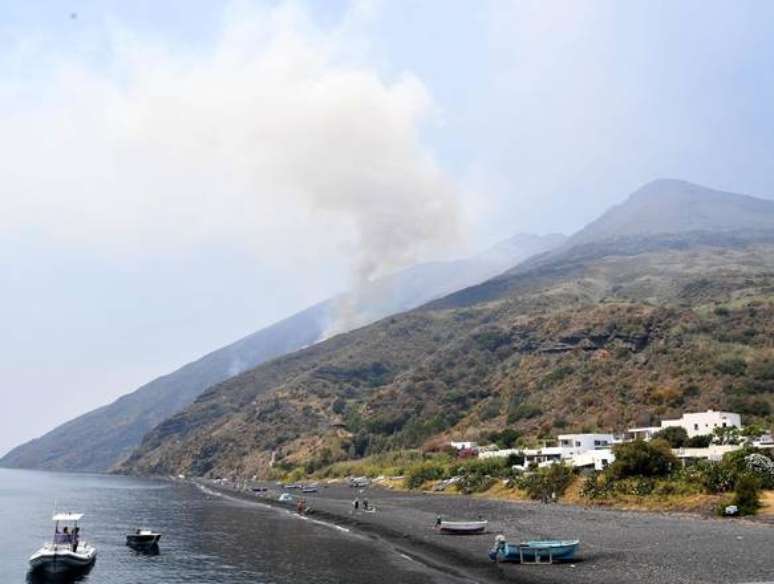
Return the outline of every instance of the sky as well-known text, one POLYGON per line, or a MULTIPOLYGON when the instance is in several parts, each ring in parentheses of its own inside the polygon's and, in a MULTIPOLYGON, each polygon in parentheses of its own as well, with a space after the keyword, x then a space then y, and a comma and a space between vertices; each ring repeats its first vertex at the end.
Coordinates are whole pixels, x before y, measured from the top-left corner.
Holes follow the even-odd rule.
POLYGON ((286 2, 178 0, 1 2, 0 11, 0 311, 4 332, 0 337, 0 453, 210 351, 336 293, 418 261, 458 257, 485 248, 517 232, 573 232, 649 180, 662 177, 679 178, 726 190, 774 198, 774 34, 774 2, 756 1, 486 1, 330 0, 286 2))

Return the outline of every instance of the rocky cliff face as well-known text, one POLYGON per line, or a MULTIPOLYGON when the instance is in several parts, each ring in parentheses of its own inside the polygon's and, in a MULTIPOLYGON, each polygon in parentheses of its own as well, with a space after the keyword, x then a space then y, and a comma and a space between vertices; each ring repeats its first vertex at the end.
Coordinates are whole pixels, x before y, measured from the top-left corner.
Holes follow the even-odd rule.
MULTIPOLYGON (((280 465, 317 468, 333 461, 399 448, 426 446, 452 435, 474 438, 507 425, 532 436, 567 430, 610 430, 691 409, 726 406, 757 420, 769 420, 774 396, 774 232, 757 217, 697 230, 688 225, 683 231, 615 237, 587 240, 542 256, 485 283, 255 368, 208 390, 194 404, 154 429, 122 468, 127 472, 213 474, 266 472, 271 453, 276 451, 280 465)), ((754 203, 766 210, 770 202, 754 203)))

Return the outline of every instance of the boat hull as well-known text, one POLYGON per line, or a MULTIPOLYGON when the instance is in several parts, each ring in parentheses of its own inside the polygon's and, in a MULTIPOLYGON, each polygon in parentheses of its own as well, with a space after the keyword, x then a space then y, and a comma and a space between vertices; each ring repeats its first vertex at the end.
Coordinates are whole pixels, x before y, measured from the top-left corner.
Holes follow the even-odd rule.
POLYGON ((488 523, 487 521, 455 522, 449 522, 443 521, 439 524, 439 528, 442 533, 458 535, 466 535, 484 533, 487 527, 488 523))
POLYGON ((137 535, 131 534, 133 535, 127 535, 126 540, 126 545, 130 547, 148 547, 157 546, 159 541, 161 538, 161 534, 147 534, 137 535))
POLYGON ((567 561, 573 559, 579 546, 579 540, 537 540, 518 544, 505 544, 497 546, 488 552, 491 560, 503 562, 516 562, 547 563, 557 561, 567 561))
POLYGON ((60 574, 83 571, 91 568, 95 562, 97 556, 96 549, 89 546, 85 546, 74 553, 71 549, 62 549, 61 545, 56 550, 49 546, 37 552, 29 559, 30 570, 36 572, 41 572, 49 574, 60 574))

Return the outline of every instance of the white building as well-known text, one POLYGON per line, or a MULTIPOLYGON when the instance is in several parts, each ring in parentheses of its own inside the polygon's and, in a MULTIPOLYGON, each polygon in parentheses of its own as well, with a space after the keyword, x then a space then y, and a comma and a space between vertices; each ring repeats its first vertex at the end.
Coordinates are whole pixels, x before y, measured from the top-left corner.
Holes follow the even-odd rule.
POLYGON ((451 441, 450 446, 456 450, 463 450, 478 449, 478 443, 469 441, 451 441))
POLYGON ((689 437, 712 434, 716 428, 727 427, 735 427, 741 429, 742 427, 740 415, 735 413, 707 410, 706 412, 694 413, 686 413, 678 420, 665 420, 661 422, 661 428, 672 427, 681 427, 685 429, 689 437))
POLYGON ((512 448, 508 449, 486 450, 480 450, 478 453, 478 459, 504 458, 514 454, 520 455, 524 452, 521 449, 512 448))
POLYGON ((614 434, 590 433, 582 434, 566 434, 558 436, 558 444, 560 448, 577 453, 598 449, 609 448, 614 441, 614 434))
POLYGON ((548 446, 538 449, 530 449, 523 452, 527 464, 534 463, 541 465, 562 461, 572 461, 577 457, 590 451, 610 449, 615 440, 613 434, 606 434, 588 433, 586 434, 570 434, 558 435, 557 446, 548 446))
POLYGON ((721 461, 724 455, 730 453, 743 447, 739 445, 710 445, 709 447, 701 448, 684 448, 672 449, 673 454, 684 463, 693 460, 707 460, 716 462, 721 461))
POLYGON ((632 428, 628 430, 627 437, 632 440, 637 439, 650 440, 655 433, 669 427, 681 427, 685 429, 689 438, 702 435, 711 435, 716 428, 725 427, 731 427, 742 428, 740 415, 735 413, 708 410, 704 412, 692 413, 685 413, 680 419, 672 420, 662 420, 659 427, 652 427, 632 428))
POLYGON ((605 447, 604 449, 592 450, 578 454, 572 458, 572 466, 576 468, 593 468, 598 471, 604 470, 615 460, 615 456, 611 449, 605 447))

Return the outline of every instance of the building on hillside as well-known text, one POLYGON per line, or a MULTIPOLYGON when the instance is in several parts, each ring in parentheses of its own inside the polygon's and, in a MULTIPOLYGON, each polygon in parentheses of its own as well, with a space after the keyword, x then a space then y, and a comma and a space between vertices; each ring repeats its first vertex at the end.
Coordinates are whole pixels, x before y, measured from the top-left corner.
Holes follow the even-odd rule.
POLYGON ((478 452, 478 459, 504 458, 513 454, 520 455, 524 452, 520 449, 514 448, 508 449, 484 450, 483 449, 478 452))
POLYGON ((682 448, 672 449, 673 454, 685 465, 685 464, 699 460, 707 460, 715 462, 721 461, 724 455, 730 453, 743 447, 740 445, 710 445, 709 447, 701 448, 682 448))
POLYGON ((456 450, 478 450, 478 443, 470 441, 451 441, 450 444, 451 447, 456 450))
POLYGON ((774 436, 768 433, 757 437, 759 438, 754 439, 752 443, 754 447, 766 449, 774 449, 774 436))
POLYGON ((630 428, 626 434, 626 439, 631 440, 641 439, 650 440, 654 434, 668 427, 682 427, 686 432, 689 438, 702 435, 711 435, 716 428, 731 427, 742 428, 740 415, 735 413, 710 410, 704 412, 686 413, 680 418, 675 420, 662 420, 659 427, 652 427, 630 428))
POLYGON ((643 440, 647 441, 651 439, 653 435, 663 428, 657 426, 655 427, 641 427, 628 429, 624 434, 623 441, 643 440))
POLYGON ((681 427, 685 429, 689 437, 712 434, 716 428, 735 427, 741 429, 742 427, 740 415, 735 413, 710 410, 705 412, 693 413, 685 413, 679 420, 665 420, 661 422, 661 428, 674 427, 681 427))
POLYGON ((571 461, 577 456, 591 451, 609 449, 615 441, 614 434, 587 433, 585 434, 566 434, 557 436, 557 446, 546 446, 542 448, 524 450, 525 464, 536 464, 540 466, 562 461, 571 461))
POLYGON ((615 459, 615 455, 609 447, 600 449, 587 451, 576 455, 572 458, 572 465, 574 468, 587 469, 593 469, 599 471, 605 470, 615 459))
POLYGON ((583 434, 566 434, 558 436, 558 447, 580 452, 591 450, 607 448, 615 441, 614 435, 605 433, 585 433, 583 434))

